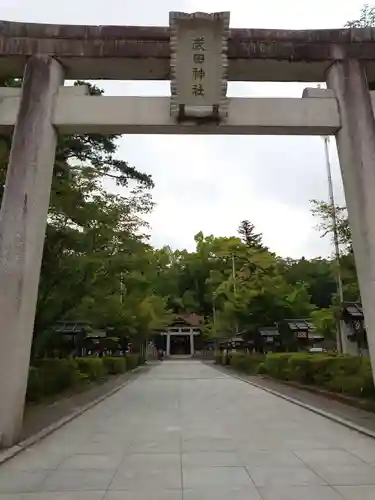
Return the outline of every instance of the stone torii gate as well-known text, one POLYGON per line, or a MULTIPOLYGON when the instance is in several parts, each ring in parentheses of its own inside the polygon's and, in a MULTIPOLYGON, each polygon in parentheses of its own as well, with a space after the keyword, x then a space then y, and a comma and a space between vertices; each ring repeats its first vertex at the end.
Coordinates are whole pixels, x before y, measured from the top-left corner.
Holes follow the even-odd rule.
POLYGON ((52 176, 57 133, 192 134, 236 134, 335 135, 337 143, 368 335, 371 359, 375 367, 375 125, 369 82, 375 81, 375 29, 315 30, 304 31, 229 29, 229 15, 225 13, 211 15, 174 13, 169 27, 67 26, 4 22, 0 22, 0 77, 23 77, 22 89, 0 89, 0 133, 14 133, 0 218, 0 433, 2 446, 9 446, 16 442, 21 428, 37 294, 52 176), (171 97, 96 97, 85 95, 84 89, 63 88, 64 79, 102 79, 126 80, 171 80, 171 97), (300 99, 278 98, 226 98, 226 81, 282 81, 327 82, 328 90, 307 89, 300 99))

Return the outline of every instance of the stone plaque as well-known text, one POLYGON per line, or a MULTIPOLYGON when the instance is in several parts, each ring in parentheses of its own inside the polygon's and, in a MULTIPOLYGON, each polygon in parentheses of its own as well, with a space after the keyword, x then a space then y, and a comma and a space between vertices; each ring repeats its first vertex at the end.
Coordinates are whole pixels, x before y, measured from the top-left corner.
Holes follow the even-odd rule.
POLYGON ((191 14, 179 12, 170 12, 170 21, 171 67, 171 115, 181 118, 181 112, 187 117, 206 117, 215 116, 219 118, 227 116, 227 71, 228 65, 227 52, 229 32, 229 12, 224 12, 208 14, 199 12, 191 14))

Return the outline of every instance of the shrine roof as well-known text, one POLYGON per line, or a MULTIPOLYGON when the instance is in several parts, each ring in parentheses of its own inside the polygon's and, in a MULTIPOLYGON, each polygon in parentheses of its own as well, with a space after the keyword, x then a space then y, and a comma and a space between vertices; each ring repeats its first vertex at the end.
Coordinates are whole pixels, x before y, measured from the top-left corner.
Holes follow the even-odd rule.
POLYGON ((197 327, 201 327, 203 324, 204 320, 203 316, 198 315, 194 313, 181 313, 175 315, 171 324, 174 324, 178 322, 181 322, 190 326, 197 327))
POLYGON ((280 334, 280 333, 277 327, 262 327, 258 329, 260 336, 279 336, 280 334))
POLYGON ((356 302, 347 302, 343 304, 342 311, 342 315, 344 316, 348 316, 352 319, 363 319, 364 317, 363 309, 361 304, 356 302))
POLYGON ((288 326, 291 330, 299 331, 304 330, 314 330, 314 326, 310 320, 311 319, 285 319, 285 321, 288 326))
POLYGON ((91 323, 87 321, 81 320, 74 321, 72 320, 61 320, 56 322, 54 326, 54 330, 56 333, 69 334, 75 334, 90 330, 91 330, 91 323))

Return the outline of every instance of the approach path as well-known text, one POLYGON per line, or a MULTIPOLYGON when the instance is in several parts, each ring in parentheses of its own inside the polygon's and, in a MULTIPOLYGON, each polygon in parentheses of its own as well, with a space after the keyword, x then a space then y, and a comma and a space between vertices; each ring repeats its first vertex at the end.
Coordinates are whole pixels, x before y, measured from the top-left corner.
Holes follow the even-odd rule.
POLYGON ((353 431, 197 361, 165 361, 137 379, 120 391, 0 467, 0 500, 256 500, 369 500, 375 498, 375 440, 353 431))

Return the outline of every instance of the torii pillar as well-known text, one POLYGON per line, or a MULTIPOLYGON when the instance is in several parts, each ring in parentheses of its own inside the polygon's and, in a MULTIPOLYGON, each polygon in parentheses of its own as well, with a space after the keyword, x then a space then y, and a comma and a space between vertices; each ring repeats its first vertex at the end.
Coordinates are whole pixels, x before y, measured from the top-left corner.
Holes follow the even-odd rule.
POLYGON ((341 121, 341 127, 336 135, 336 139, 353 243, 353 247, 367 332, 373 375, 375 371, 375 123, 365 68, 359 60, 342 57, 342 60, 333 63, 327 73, 327 86, 334 91, 338 104, 341 121))
POLYGON ((64 82, 63 70, 57 61, 47 56, 35 56, 29 58, 25 68, 19 111, 14 131, 3 199, 0 214, 0 411, 0 444, 4 447, 10 446, 16 442, 21 430, 27 382, 40 271, 43 251, 57 136, 56 131, 52 124, 54 105, 59 88, 64 82))

